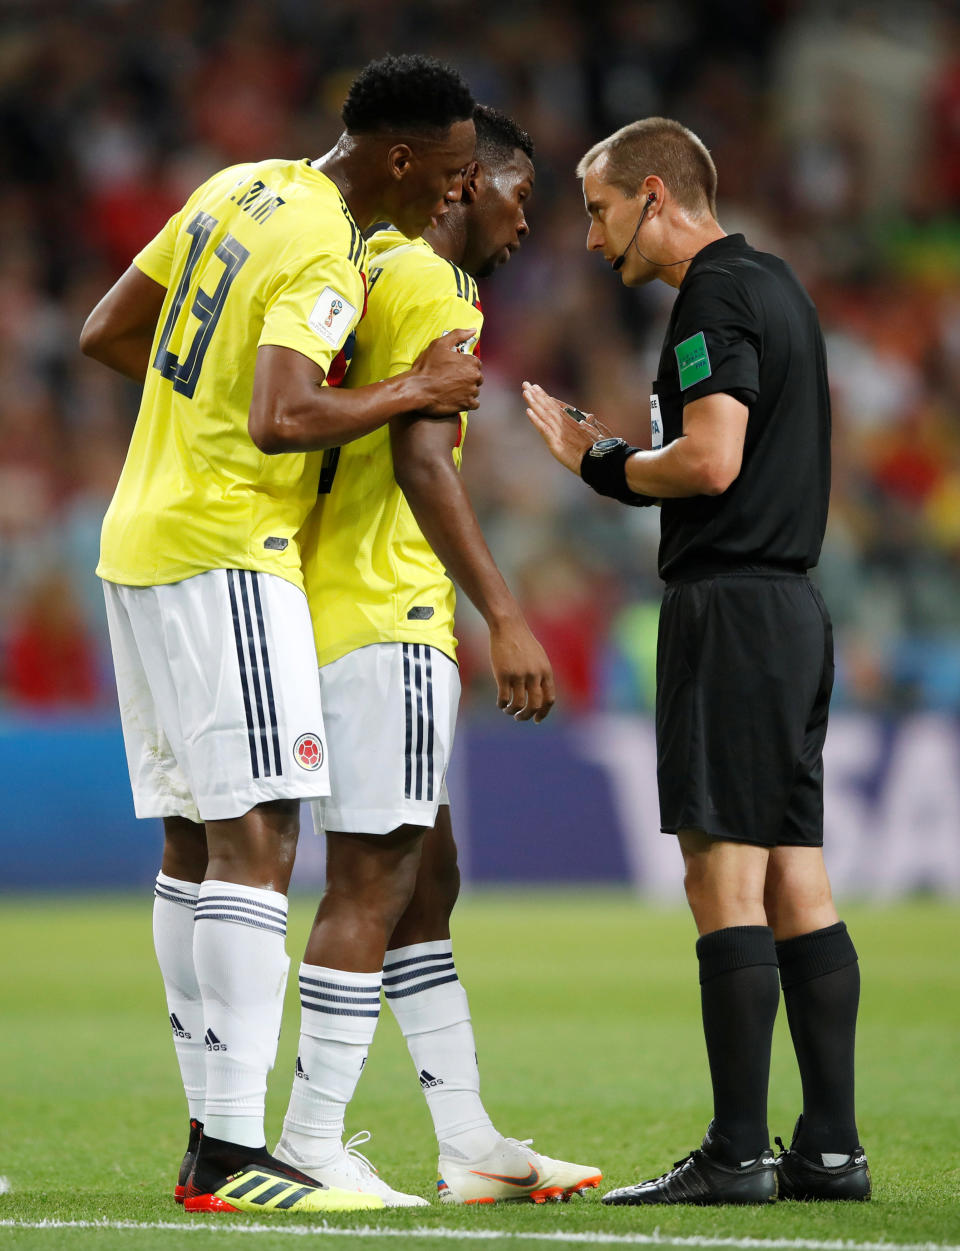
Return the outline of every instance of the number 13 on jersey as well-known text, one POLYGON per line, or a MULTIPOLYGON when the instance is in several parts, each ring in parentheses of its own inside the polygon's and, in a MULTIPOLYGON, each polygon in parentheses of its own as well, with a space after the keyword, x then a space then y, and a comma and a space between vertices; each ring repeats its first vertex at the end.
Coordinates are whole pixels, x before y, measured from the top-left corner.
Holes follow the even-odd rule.
POLYGON ((193 397, 199 379, 204 357, 220 316, 231 285, 250 253, 228 232, 215 248, 214 255, 224 264, 224 270, 213 294, 198 288, 190 310, 200 323, 183 361, 167 348, 189 291, 195 270, 212 232, 218 224, 215 218, 201 210, 185 229, 192 238, 188 255, 161 333, 153 366, 163 377, 172 381, 174 390, 188 398, 193 397))

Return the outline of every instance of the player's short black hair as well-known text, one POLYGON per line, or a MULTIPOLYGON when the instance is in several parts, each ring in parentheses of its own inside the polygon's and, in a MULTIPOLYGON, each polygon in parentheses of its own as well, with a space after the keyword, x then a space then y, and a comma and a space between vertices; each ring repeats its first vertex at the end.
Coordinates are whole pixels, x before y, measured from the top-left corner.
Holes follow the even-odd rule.
POLYGON ((475 158, 482 163, 498 157, 509 158, 516 149, 522 150, 532 161, 534 156, 534 146, 530 135, 508 116, 495 108, 478 104, 473 111, 476 134, 475 158))
POLYGON ((408 133, 446 131, 453 123, 471 119, 475 104, 470 88, 457 70, 433 58, 419 55, 404 54, 398 56, 388 55, 371 62, 357 75, 350 88, 341 112, 343 123, 349 133, 367 133, 381 131, 408 133))

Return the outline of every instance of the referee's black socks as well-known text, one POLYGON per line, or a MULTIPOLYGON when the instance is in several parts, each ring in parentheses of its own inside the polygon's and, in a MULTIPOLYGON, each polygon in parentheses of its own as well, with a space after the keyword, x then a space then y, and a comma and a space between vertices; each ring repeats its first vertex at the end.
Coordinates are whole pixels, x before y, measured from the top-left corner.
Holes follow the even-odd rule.
POLYGON ((777 943, 781 982, 790 1029, 800 1071, 803 1094, 803 1116, 793 1147, 802 1155, 819 1163, 822 1153, 851 1153, 858 1145, 854 1100, 854 1054, 860 983, 856 950, 842 921, 831 926, 777 943))
POLYGON ((700 969, 702 1015, 714 1097, 714 1119, 709 1153, 732 1166, 756 1159, 769 1145, 767 1101, 772 1035, 780 994, 777 954, 772 929, 759 926, 728 927, 702 936, 696 946, 700 969))

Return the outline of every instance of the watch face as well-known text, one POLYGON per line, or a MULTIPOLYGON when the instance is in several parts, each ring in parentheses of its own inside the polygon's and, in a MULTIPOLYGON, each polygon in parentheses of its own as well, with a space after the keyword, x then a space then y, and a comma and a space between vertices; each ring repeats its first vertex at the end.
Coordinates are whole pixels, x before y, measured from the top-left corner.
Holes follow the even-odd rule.
POLYGON ((618 437, 607 437, 599 440, 594 443, 590 451, 590 455, 601 457, 618 447, 624 445, 625 441, 618 437))

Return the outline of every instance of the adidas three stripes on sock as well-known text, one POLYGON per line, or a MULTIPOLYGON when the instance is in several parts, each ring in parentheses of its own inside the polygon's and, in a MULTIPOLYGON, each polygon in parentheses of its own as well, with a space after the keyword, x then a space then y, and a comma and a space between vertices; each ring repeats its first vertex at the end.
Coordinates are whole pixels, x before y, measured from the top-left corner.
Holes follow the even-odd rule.
POLYGON ((286 1151, 306 1168, 321 1168, 339 1155, 346 1109, 355 1092, 378 1021, 380 1006, 381 972, 357 973, 304 964, 300 965, 301 1029, 296 1069, 281 1141, 286 1151))
POLYGON ((206 1077, 205 1134, 212 1138, 252 1147, 265 1145, 263 1125, 266 1080, 275 1060, 289 960, 285 952, 287 898, 279 892, 208 879, 201 885, 195 913, 194 958, 203 1007, 206 1077))
POLYGON ((471 1158, 485 1155, 500 1138, 484 1108, 479 1095, 479 1073, 467 995, 457 976, 450 938, 391 949, 386 953, 383 975, 384 995, 407 1042, 434 1124, 438 1142, 471 1158))
POLYGON ((160 872, 156 878, 153 918, 154 945, 164 985, 170 1024, 190 1117, 202 1120, 204 1115, 206 1054, 204 1044, 203 1006, 195 969, 193 952, 194 916, 201 884, 179 880, 160 872))

